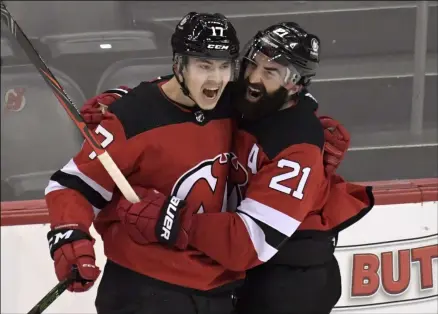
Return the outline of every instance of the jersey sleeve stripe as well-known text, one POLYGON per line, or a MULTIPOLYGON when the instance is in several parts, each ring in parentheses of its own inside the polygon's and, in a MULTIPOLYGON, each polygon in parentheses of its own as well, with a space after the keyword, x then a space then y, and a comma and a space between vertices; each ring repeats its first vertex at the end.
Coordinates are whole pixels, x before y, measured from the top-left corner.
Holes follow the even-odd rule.
POLYGON ((255 222, 264 233, 265 237, 265 241, 271 246, 277 249, 289 238, 277 230, 262 222, 250 216, 249 215, 238 210, 235 211, 237 212, 247 216, 255 222))
POLYGON ((262 229, 252 218, 247 215, 243 213, 235 212, 242 220, 246 228, 255 250, 257 254, 258 259, 263 262, 266 262, 274 256, 278 251, 278 250, 270 245, 266 240, 265 234, 262 229))
POLYGON ((77 176, 71 175, 59 170, 52 175, 49 185, 45 191, 46 195, 51 192, 64 188, 72 189, 78 192, 87 199, 90 204, 97 209, 101 209, 105 207, 108 203, 108 201, 104 199, 100 193, 95 190, 89 185, 77 176))
POLYGON ((59 190, 66 189, 66 187, 61 185, 57 182, 52 180, 49 180, 49 184, 48 185, 45 189, 45 195, 49 194, 51 192, 59 190))
MULTIPOLYGON (((45 195, 50 194, 48 193, 53 192, 59 190, 67 189, 67 187, 63 186, 56 181, 50 180, 49 179, 49 183, 45 190, 45 195)), ((97 216, 101 210, 101 209, 96 207, 92 205, 93 213, 94 211, 94 216, 97 217, 97 216)))
POLYGON ((95 181, 87 176, 78 169, 73 159, 71 159, 62 169, 55 172, 50 179, 49 184, 44 191, 46 195, 54 191, 69 188, 77 191, 83 195, 91 204, 93 206, 98 209, 105 207, 112 198, 112 193, 104 188, 95 181))
POLYGON ((259 221, 289 237, 296 231, 299 226, 301 222, 281 212, 276 209, 269 206, 263 204, 253 199, 249 198, 245 198, 241 203, 238 210, 249 215, 259 221))
POLYGON ((111 192, 107 190, 92 179, 90 178, 79 170, 76 164, 73 159, 70 159, 70 160, 60 171, 64 173, 79 177, 79 178, 91 188, 100 194, 106 201, 110 201, 112 198, 112 192, 111 192))

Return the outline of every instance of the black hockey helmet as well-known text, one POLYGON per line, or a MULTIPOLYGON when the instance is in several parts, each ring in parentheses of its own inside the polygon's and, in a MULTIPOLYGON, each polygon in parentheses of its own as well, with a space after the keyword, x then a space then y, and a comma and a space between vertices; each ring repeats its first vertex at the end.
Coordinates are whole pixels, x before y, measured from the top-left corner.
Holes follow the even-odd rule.
POLYGON ((291 82, 305 86, 309 85, 312 77, 316 75, 316 71, 319 65, 320 41, 318 37, 305 31, 297 23, 291 22, 282 22, 273 25, 257 33, 246 46, 243 52, 244 59, 251 60, 260 52, 267 56, 271 60, 288 67, 292 72, 284 79, 289 80, 283 84, 291 82))
POLYGON ((221 14, 217 13, 213 14, 190 12, 177 25, 171 39, 171 43, 174 54, 190 56, 203 57, 213 59, 236 59, 239 55, 239 41, 235 29, 229 20, 221 14))
POLYGON ((224 60, 230 60, 232 64, 230 69, 231 73, 230 80, 232 81, 238 78, 240 44, 234 27, 231 23, 224 15, 217 13, 213 14, 205 13, 190 12, 177 24, 174 32, 171 38, 171 44, 173 52, 173 62, 174 64, 173 71, 179 83, 184 94, 191 98, 190 93, 185 83, 183 72, 184 65, 187 65, 188 57, 193 57, 224 60), (181 80, 178 75, 183 76, 181 80))

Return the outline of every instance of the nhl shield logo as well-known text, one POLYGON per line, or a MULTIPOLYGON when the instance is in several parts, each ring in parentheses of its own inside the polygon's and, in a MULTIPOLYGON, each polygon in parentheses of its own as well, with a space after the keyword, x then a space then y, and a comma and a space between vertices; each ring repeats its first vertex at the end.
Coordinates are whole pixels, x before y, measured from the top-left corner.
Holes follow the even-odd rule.
POLYGON ((4 99, 5 101, 5 109, 9 111, 16 112, 22 111, 26 104, 26 99, 24 95, 25 91, 25 89, 21 87, 10 89, 5 93, 4 99))
POLYGON ((203 112, 202 111, 199 111, 195 112, 195 117, 197 122, 201 123, 204 122, 205 118, 205 116, 203 112))

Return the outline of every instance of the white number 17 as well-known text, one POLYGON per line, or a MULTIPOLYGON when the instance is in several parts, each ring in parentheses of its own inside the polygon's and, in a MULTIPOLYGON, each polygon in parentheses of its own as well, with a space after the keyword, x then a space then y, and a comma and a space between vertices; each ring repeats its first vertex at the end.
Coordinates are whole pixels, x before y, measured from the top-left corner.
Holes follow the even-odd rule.
POLYGON ((296 162, 290 161, 285 159, 281 159, 278 163, 278 167, 282 168, 287 167, 293 170, 283 174, 281 174, 273 177, 270 182, 269 187, 278 191, 282 192, 286 194, 291 194, 292 189, 284 185, 280 184, 280 182, 293 178, 297 177, 302 171, 302 175, 296 190, 293 191, 292 196, 300 200, 304 197, 303 192, 305 186, 311 170, 311 168, 307 167, 301 170, 301 166, 296 162))
MULTIPOLYGON (((107 130, 102 126, 101 125, 97 125, 99 126, 95 129, 95 133, 103 135, 105 139, 103 141, 101 144, 103 148, 105 148, 114 141, 114 136, 107 130)), ((89 158, 92 159, 93 159, 97 156, 95 152, 94 151, 89 154, 89 158)))
POLYGON ((219 36, 223 37, 224 29, 223 27, 216 26, 212 26, 214 27, 211 27, 212 31, 213 34, 211 35, 215 36, 219 36), (219 33, 218 35, 216 31, 219 31, 219 33))

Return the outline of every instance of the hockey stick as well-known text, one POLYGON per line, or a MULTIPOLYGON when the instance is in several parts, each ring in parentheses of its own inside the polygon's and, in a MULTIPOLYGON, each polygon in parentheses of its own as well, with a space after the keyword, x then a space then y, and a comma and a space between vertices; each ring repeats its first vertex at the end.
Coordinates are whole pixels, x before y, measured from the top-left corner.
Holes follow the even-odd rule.
POLYGON ((6 25, 33 64, 52 90, 54 94, 59 101, 91 147, 106 170, 126 199, 133 203, 139 202, 139 198, 129 183, 108 153, 101 145, 93 134, 88 128, 77 109, 60 84, 42 59, 20 27, 11 15, 2 0, 1 5, 1 19, 6 25))
POLYGON ((70 284, 74 282, 76 277, 78 276, 78 272, 77 268, 73 268, 71 277, 59 282, 56 286, 41 299, 27 314, 40 314, 56 300, 67 288, 70 284))

